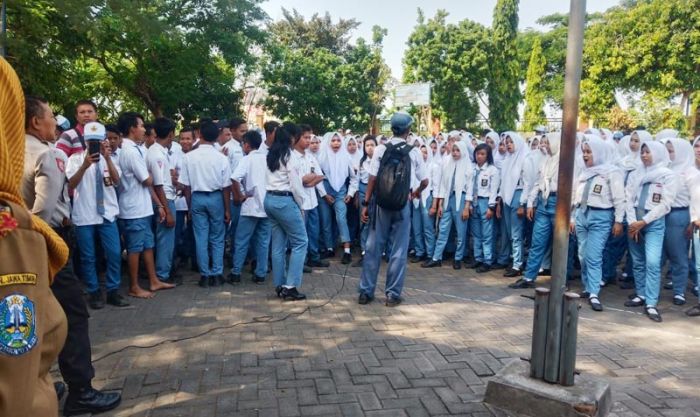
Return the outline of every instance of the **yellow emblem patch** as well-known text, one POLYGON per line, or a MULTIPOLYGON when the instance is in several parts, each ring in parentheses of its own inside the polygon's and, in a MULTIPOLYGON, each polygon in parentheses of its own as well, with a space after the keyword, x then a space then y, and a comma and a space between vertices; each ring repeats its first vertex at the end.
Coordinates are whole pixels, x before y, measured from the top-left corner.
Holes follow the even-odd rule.
POLYGON ((37 275, 32 273, 19 273, 17 274, 10 274, 0 275, 0 286, 19 285, 36 285, 37 279, 37 275))

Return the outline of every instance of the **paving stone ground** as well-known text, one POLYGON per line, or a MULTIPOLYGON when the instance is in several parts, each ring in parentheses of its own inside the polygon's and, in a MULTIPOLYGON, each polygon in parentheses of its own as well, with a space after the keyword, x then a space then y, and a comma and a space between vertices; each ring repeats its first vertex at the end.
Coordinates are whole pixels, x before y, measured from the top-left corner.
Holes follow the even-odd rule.
MULTIPOLYGON (((185 285, 159 294, 154 300, 133 300, 131 309, 106 308, 92 313, 91 326, 94 359, 129 345, 149 346, 171 338, 184 338, 220 327, 203 336, 146 349, 130 348, 96 362, 95 387, 123 390, 123 404, 109 415, 122 417, 227 416, 363 416, 369 417, 454 415, 480 417, 505 415, 481 403, 488 380, 510 360, 530 356, 533 301, 520 296, 533 290, 511 290, 506 287, 510 280, 501 277, 502 270, 480 275, 471 270, 454 271, 450 266, 428 270, 410 265, 404 293, 405 303, 395 309, 384 307, 380 283, 376 301, 364 307, 355 302, 360 268, 347 268, 334 259, 330 268, 305 275, 303 289, 310 298, 307 302, 283 303, 275 297, 271 282, 259 287, 246 279, 241 285, 207 289, 196 287, 196 274, 186 274, 185 285)), ((671 305, 671 294, 664 290, 660 307, 665 322, 654 324, 638 310, 622 307, 629 291, 606 287, 601 298, 606 308, 601 314, 583 306, 579 324, 577 369, 609 379, 614 401, 611 417, 700 417, 700 320, 686 317, 682 308, 671 305)))

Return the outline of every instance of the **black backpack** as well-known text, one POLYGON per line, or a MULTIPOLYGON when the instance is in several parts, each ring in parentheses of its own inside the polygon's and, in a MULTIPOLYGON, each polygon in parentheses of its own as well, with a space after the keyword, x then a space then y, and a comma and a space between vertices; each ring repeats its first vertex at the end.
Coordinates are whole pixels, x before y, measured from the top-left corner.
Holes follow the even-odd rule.
POLYGON ((410 153, 413 148, 404 142, 397 144, 387 143, 385 152, 382 157, 376 179, 376 201, 378 206, 386 210, 397 211, 402 210, 408 202, 408 196, 410 192, 411 176, 411 164, 410 153))

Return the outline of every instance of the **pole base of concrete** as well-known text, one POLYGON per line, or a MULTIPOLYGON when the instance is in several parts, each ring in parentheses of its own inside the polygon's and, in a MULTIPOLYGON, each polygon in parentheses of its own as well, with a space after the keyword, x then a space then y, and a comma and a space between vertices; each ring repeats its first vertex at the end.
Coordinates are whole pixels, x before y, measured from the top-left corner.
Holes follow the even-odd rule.
POLYGON ((508 364, 488 383, 484 402, 503 411, 521 416, 536 417, 603 417, 607 416, 612 405, 611 391, 609 383, 602 379, 589 375, 579 375, 575 377, 575 385, 570 387, 552 384, 529 377, 529 363, 521 360, 515 360, 508 364))

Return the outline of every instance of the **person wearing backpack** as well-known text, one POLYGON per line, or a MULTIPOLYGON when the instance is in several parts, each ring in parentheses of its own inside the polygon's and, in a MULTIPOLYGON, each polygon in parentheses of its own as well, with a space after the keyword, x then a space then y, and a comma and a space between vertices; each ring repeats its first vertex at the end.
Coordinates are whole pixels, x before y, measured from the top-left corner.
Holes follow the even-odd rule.
POLYGON ((411 224, 409 198, 418 199, 428 184, 428 174, 419 149, 408 145, 406 141, 414 120, 410 115, 404 112, 396 112, 391 119, 391 128, 394 135, 388 142, 377 147, 368 171, 370 175, 364 200, 361 219, 363 223, 369 223, 370 227, 359 288, 359 304, 367 304, 373 300, 376 286, 382 253, 390 236, 392 241, 391 252, 388 265, 385 289, 386 300, 385 305, 389 307, 396 307, 402 302, 401 295, 406 272, 410 228, 411 224), (410 183, 413 175, 420 183, 417 189, 411 190, 410 183))

